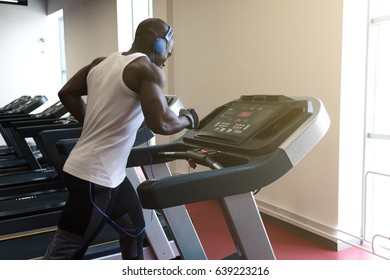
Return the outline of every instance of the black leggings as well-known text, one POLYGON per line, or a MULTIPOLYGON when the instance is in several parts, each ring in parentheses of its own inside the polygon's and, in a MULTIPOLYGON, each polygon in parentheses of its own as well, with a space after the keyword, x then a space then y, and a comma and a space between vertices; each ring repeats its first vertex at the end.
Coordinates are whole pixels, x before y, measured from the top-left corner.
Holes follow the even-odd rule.
POLYGON ((64 177, 65 183, 69 191, 69 196, 60 218, 57 231, 43 258, 44 259, 82 259, 89 245, 99 233, 107 221, 118 231, 122 256, 123 259, 143 259, 143 243, 145 223, 141 205, 137 194, 127 177, 117 188, 109 188, 97 185, 78 178, 64 172, 64 177))

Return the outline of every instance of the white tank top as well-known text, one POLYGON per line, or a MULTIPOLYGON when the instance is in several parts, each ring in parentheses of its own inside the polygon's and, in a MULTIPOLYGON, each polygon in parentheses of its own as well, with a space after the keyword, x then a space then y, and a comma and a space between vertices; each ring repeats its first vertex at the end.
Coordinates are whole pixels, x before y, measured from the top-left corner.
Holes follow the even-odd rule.
POLYGON ((123 71, 126 66, 138 57, 146 55, 137 53, 126 56, 119 53, 114 53, 108 57, 90 71, 87 77, 88 95, 87 104, 87 108, 81 136, 66 162, 64 166, 64 171, 75 176, 102 186, 113 188, 117 187, 124 179, 126 175, 125 171, 127 160, 136 137, 137 131, 144 119, 139 99, 138 94, 130 90, 125 84, 123 80, 123 71))

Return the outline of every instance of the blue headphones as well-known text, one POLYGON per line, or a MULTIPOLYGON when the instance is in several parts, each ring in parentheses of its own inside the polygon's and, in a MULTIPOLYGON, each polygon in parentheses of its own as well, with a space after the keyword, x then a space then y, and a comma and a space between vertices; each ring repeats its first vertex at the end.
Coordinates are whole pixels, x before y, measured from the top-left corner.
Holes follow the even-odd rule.
POLYGON ((164 37, 160 37, 156 38, 153 42, 153 50, 156 54, 160 54, 162 53, 166 50, 166 46, 167 44, 171 39, 173 35, 173 31, 172 27, 168 26, 168 30, 164 37))

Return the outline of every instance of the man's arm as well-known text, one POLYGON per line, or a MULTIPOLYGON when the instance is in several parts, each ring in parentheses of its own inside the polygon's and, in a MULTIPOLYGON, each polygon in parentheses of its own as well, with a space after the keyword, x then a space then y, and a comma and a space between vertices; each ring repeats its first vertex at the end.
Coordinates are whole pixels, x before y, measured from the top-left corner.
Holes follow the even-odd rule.
POLYGON ((82 97, 88 94, 87 89, 87 84, 86 80, 89 72, 92 68, 101 62, 105 58, 97 58, 90 64, 84 67, 77 72, 63 87, 58 94, 60 100, 64 105, 72 116, 82 124, 84 120, 85 115, 86 105, 82 97))
POLYGON ((191 125, 191 124, 188 118, 184 116, 178 117, 169 107, 162 90, 165 82, 162 70, 157 67, 152 66, 147 68, 141 78, 140 91, 140 100, 146 124, 154 133, 166 135, 174 134, 191 125))

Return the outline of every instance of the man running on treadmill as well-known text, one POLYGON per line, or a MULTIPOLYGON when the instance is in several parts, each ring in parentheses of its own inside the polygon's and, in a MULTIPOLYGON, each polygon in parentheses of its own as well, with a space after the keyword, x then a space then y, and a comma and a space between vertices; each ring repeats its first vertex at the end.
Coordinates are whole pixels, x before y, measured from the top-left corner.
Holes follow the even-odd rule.
POLYGON ((137 194, 127 177, 125 170, 128 157, 135 140, 138 129, 144 121, 154 133, 166 135, 174 134, 186 128, 196 128, 198 124, 198 117, 194 109, 181 110, 177 117, 168 106, 162 90, 166 81, 162 68, 168 57, 172 54, 174 42, 172 37, 173 29, 165 22, 156 18, 151 18, 140 23, 136 31, 134 42, 128 52, 116 52, 105 58, 98 58, 77 72, 64 86, 59 93, 59 98, 72 115, 84 126, 81 136, 64 165, 64 180, 69 191, 69 196, 60 218, 57 231, 43 258, 44 259, 82 259, 88 247, 107 221, 118 231, 122 256, 123 259, 143 259, 143 241, 145 224, 141 206, 137 194), (82 96, 88 96, 87 104, 83 101, 82 96))

